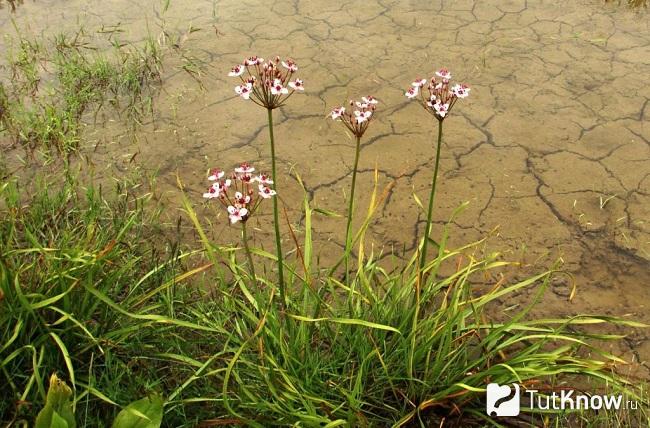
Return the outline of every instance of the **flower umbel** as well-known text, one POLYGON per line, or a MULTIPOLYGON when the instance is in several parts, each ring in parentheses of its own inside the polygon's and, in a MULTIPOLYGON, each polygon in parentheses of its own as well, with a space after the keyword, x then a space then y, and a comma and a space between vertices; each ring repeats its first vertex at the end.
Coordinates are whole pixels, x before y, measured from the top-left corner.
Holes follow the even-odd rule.
POLYGON ((235 87, 235 92, 245 100, 249 100, 268 109, 274 109, 282 106, 291 95, 296 91, 300 92, 304 91, 304 82, 300 79, 291 79, 298 69, 297 64, 291 59, 282 60, 279 56, 265 63, 263 58, 254 56, 244 60, 242 64, 235 65, 227 75, 234 77, 239 77, 243 83, 235 87))
POLYGON ((214 182, 202 196, 207 199, 212 199, 216 198, 227 210, 231 224, 239 222, 245 223, 256 211, 263 199, 268 199, 276 195, 276 192, 267 185, 274 183, 268 174, 261 174, 257 176, 252 175, 256 168, 247 163, 243 163, 236 167, 229 178, 225 179, 225 171, 218 169, 214 169, 210 171, 208 179, 214 182))
POLYGON ((350 108, 349 112, 344 106, 334 108, 329 115, 333 120, 340 120, 352 134, 359 138, 361 138, 367 129, 371 120, 372 120, 378 101, 372 96, 361 97, 361 101, 349 101, 350 108))
POLYGON ((419 78, 414 81, 409 89, 405 92, 405 96, 410 99, 418 98, 422 107, 440 121, 444 120, 449 114, 458 99, 465 98, 469 95, 470 88, 464 84, 458 84, 450 85, 451 74, 445 67, 435 72, 435 74, 429 81, 419 78))

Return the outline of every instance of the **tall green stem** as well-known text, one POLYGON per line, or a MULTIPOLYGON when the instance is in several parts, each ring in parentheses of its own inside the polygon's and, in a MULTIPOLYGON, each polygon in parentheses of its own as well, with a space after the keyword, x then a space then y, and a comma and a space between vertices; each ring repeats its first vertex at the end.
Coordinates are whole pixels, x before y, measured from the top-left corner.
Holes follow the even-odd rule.
POLYGON ((256 281, 256 276, 255 272, 254 265, 250 249, 248 243, 248 239, 246 226, 246 222, 242 222, 242 238, 246 255, 247 257, 250 273, 254 284, 256 281))
POLYGON ((349 201, 348 206, 348 215, 346 228, 345 255, 345 276, 346 284, 348 283, 349 271, 349 256, 351 251, 352 239, 351 235, 352 229, 352 221, 354 206, 354 199, 356 183, 356 179, 360 150, 360 137, 356 136, 356 147, 353 171, 352 176, 352 181, 349 201))
MULTIPOLYGON (((279 223, 278 206, 278 197, 277 195, 271 199, 273 199, 273 205, 274 223, 277 261, 278 265, 278 278, 280 297, 282 308, 286 309, 286 304, 285 287, 283 269, 283 261, 279 223)), ((272 109, 267 109, 268 115, 268 121, 270 141, 271 151, 272 173, 273 180, 272 189, 277 191, 277 186, 278 178, 276 172, 276 162, 274 141, 273 128, 273 120, 272 109)))
POLYGON ((421 279, 426 262, 428 242, 431 230, 432 215, 437 181, 442 139, 442 129, 443 121, 439 120, 438 125, 438 135, 435 165, 434 172, 432 180, 431 191, 429 200, 426 226, 419 267, 421 269, 419 274, 421 279))

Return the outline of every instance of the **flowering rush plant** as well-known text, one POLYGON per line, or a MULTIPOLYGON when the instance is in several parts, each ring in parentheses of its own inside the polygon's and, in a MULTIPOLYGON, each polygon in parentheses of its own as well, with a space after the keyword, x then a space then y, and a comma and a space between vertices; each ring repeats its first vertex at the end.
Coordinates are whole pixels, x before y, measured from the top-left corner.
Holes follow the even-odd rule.
POLYGON ((244 60, 242 64, 235 65, 227 75, 241 78, 241 84, 235 87, 236 94, 246 100, 250 100, 259 105, 269 109, 274 109, 282 106, 291 95, 296 91, 300 92, 304 91, 303 80, 296 78, 291 80, 298 69, 296 63, 290 59, 282 60, 279 56, 265 63, 263 58, 253 56, 244 60))
POLYGON ((255 168, 247 163, 242 163, 240 166, 235 168, 233 173, 227 179, 225 171, 218 169, 211 170, 207 180, 214 182, 202 196, 207 199, 217 199, 227 210, 231 224, 239 222, 245 223, 255 212, 263 200, 271 198, 277 194, 270 186, 273 182, 270 176, 265 174, 253 175, 255 168))
POLYGON ((378 102, 373 96, 361 97, 361 101, 349 101, 350 111, 346 111, 346 108, 342 106, 334 108, 330 113, 330 117, 334 120, 340 120, 352 134, 359 138, 361 138, 367 129, 372 118, 378 102))
MULTIPOLYGON (((276 166, 275 143, 273 132, 273 110, 282 106, 296 92, 304 92, 303 80, 293 77, 298 70, 297 64, 291 59, 282 60, 278 55, 272 60, 265 62, 263 58, 253 56, 245 59, 241 64, 235 65, 227 75, 241 79, 241 84, 235 87, 235 92, 242 98, 267 109, 271 159, 272 176, 276 177, 276 166)), ((273 211, 278 271, 278 280, 280 291, 280 296, 283 308, 287 306, 283 272, 284 268, 279 221, 278 199, 273 197, 273 211)), ((271 189, 276 191, 276 184, 272 183, 271 189)))
POLYGON ((378 102, 374 97, 370 96, 362 97, 360 101, 349 101, 350 110, 346 112, 346 108, 342 106, 334 108, 330 113, 330 117, 336 121, 341 121, 344 125, 356 138, 356 142, 354 164, 352 172, 352 180, 348 207, 344 258, 345 262, 345 277, 347 282, 349 271, 349 256, 352 245, 352 238, 351 227, 354 208, 354 199, 360 152, 360 142, 372 119, 378 102))
POLYGON ((451 75, 446 68, 442 68, 428 81, 425 79, 417 79, 413 82, 411 87, 405 92, 405 96, 410 99, 418 99, 425 110, 436 117, 440 121, 445 119, 459 98, 465 98, 469 95, 470 89, 466 84, 450 84, 451 75))
POLYGON ((416 79, 405 93, 406 97, 410 99, 417 98, 424 109, 435 117, 438 121, 438 135, 437 139, 435 163, 428 206, 425 234, 422 243, 422 249, 420 254, 419 273, 421 280, 425 269, 432 218, 441 150, 443 130, 443 122, 459 98, 466 98, 469 94, 470 88, 464 84, 450 84, 451 74, 446 68, 440 68, 429 81, 425 79, 416 79), (425 86, 429 93, 425 95, 425 86))

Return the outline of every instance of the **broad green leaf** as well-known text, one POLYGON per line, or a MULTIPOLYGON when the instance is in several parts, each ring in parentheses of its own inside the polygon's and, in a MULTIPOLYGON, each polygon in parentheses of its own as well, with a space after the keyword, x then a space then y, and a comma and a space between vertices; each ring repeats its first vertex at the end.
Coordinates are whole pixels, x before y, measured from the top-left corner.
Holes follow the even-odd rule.
POLYGON ((51 418, 50 428, 70 428, 70 426, 63 417, 59 415, 56 411, 54 411, 51 418))
POLYGON ((66 383, 53 374, 50 378, 50 382, 47 394, 45 406, 39 413, 36 419, 34 428, 76 428, 76 424, 72 410, 72 404, 71 399, 72 395, 72 391, 66 383))
POLYGON ((156 395, 133 402, 120 412, 113 423, 112 428, 159 428, 161 424, 163 415, 163 398, 157 395, 156 395))

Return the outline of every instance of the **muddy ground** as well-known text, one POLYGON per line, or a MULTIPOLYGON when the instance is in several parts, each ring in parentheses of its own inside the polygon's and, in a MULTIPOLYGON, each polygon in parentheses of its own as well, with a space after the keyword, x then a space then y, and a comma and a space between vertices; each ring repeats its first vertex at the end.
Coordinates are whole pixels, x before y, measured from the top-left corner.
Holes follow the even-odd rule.
MULTIPOLYGON (((302 192, 294 175, 299 173, 315 206, 344 213, 353 155, 353 142, 340 125, 325 118, 332 107, 369 93, 382 101, 361 148, 358 208, 363 211, 368 206, 374 168, 378 168, 380 187, 394 183, 371 228, 373 249, 386 253, 412 250, 424 227, 424 217, 412 194, 426 201, 433 166, 435 123, 415 102, 409 102, 402 94, 415 77, 429 77, 437 67, 447 66, 455 79, 471 85, 471 96, 459 103, 445 124, 440 183, 436 206, 434 236, 438 236, 454 208, 466 200, 471 204, 451 225, 451 245, 460 245, 493 233, 489 248, 504 252, 506 258, 521 262, 526 272, 538 270, 561 257, 577 282, 578 295, 568 303, 569 283, 557 279, 539 312, 547 316, 591 312, 625 316, 650 323, 650 48, 650 15, 599 1, 366 1, 341 2, 301 1, 171 1, 166 11, 163 2, 115 0, 39 0, 19 5, 15 13, 0 9, 1 50, 15 34, 10 18, 27 34, 47 36, 82 25, 90 32, 117 25, 124 31, 115 36, 137 43, 150 33, 163 43, 162 29, 184 45, 186 60, 175 56, 165 64, 163 88, 155 101, 155 114, 133 136, 117 120, 87 127, 82 151, 90 156, 98 175, 107 177, 142 172, 158 174, 157 191, 168 207, 170 220, 181 215, 177 173, 190 199, 198 205, 206 185, 205 170, 215 166, 230 168, 240 161, 251 161, 261 169, 269 169, 266 111, 234 95, 235 80, 225 74, 249 54, 292 56, 297 62, 307 90, 275 113, 277 148, 280 161, 279 190, 295 228, 300 230, 302 192), (200 65, 202 87, 182 67, 189 59, 200 65)), ((344 219, 317 217, 315 227, 319 255, 326 261, 340 254, 344 219)), ((650 378, 648 331, 637 331, 616 351, 642 363, 633 372, 650 378)), ((224 243, 236 239, 238 231, 229 227, 220 207, 200 209, 214 221, 213 237, 224 243)), ((256 244, 270 248, 270 205, 256 222, 256 244)), ((5 151, 7 162, 15 164, 22 151, 5 151)))

